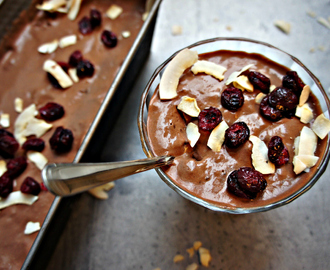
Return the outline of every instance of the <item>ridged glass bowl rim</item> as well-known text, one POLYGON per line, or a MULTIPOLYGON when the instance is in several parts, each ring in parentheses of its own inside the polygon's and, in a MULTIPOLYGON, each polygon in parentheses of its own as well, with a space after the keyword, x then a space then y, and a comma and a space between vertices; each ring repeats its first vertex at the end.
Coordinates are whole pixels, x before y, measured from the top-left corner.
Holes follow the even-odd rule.
MULTIPOLYGON (((154 157, 148 137, 147 130, 148 100, 156 89, 158 85, 157 78, 160 79, 162 73, 168 64, 178 52, 185 48, 196 50, 200 53, 222 50, 242 51, 250 53, 255 53, 260 54, 270 59, 287 67, 292 70, 296 70, 305 83, 309 85, 321 104, 322 110, 329 119, 330 107, 330 101, 320 82, 308 68, 295 57, 274 46, 267 43, 245 38, 228 38, 218 37, 199 41, 177 51, 160 65, 154 72, 146 86, 141 96, 138 117, 138 127, 143 150, 148 157, 154 157)), ((325 171, 329 161, 330 155, 330 140, 328 135, 326 148, 318 169, 314 175, 307 184, 294 193, 276 202, 263 206, 247 208, 226 208, 194 196, 173 182, 164 172, 161 168, 157 168, 156 171, 162 180, 170 187, 183 197, 191 201, 214 211, 236 214, 242 214, 260 212, 270 210, 288 204, 309 190, 318 180, 325 171)))

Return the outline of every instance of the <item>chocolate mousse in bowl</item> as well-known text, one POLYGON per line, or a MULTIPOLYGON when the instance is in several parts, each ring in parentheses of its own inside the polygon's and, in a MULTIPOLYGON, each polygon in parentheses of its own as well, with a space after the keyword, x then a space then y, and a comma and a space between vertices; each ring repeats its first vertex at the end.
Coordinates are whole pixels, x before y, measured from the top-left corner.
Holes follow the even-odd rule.
POLYGON ((163 181, 185 198, 212 210, 233 213, 249 213, 269 210, 293 201, 312 187, 326 169, 329 159, 329 100, 322 86, 316 77, 296 58, 271 45, 253 40, 236 38, 216 38, 198 42, 177 52, 156 69, 142 95, 138 119, 139 130, 143 149, 148 157, 166 155, 175 156, 174 164, 156 170, 163 181))

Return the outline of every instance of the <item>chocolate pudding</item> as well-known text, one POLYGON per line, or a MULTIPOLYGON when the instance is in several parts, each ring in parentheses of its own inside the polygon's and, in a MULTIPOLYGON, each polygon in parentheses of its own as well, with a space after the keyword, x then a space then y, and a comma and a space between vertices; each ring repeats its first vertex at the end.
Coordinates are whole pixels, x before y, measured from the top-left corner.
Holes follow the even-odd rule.
MULTIPOLYGON (((5 129, 14 134, 14 124, 18 114, 13 107, 15 98, 21 98, 25 108, 32 104, 36 105, 37 109, 49 102, 54 102, 63 106, 65 111, 64 116, 58 120, 50 122, 54 125, 42 138, 46 145, 42 153, 50 162, 72 162, 95 116, 117 73, 129 51, 143 24, 142 16, 144 12, 145 1, 115 1, 124 11, 115 19, 110 19, 105 15, 112 2, 106 1, 91 1, 87 0, 82 2, 78 15, 75 20, 70 20, 66 14, 57 13, 51 14, 43 11, 39 11, 35 8, 36 0, 28 12, 24 13, 15 24, 14 30, 8 34, 0 49, 0 113, 10 114, 10 126, 5 129), (89 60, 93 65, 95 70, 92 76, 81 78, 70 87, 63 89, 57 89, 52 85, 43 68, 44 62, 49 59, 59 62, 68 62, 71 54, 76 50, 80 51, 85 59, 89 60), (52 150, 49 144, 49 140, 56 128, 61 126, 72 131, 74 139, 70 152, 59 154, 52 150), (91 32, 84 35, 79 30, 78 23, 84 16, 89 16, 92 7, 101 13, 102 23, 91 32), (39 46, 68 35, 76 35, 78 41, 70 46, 56 49, 53 53, 43 54, 38 52, 39 46), (101 40, 101 35, 104 30, 111 30, 118 38, 117 46, 107 47, 101 40), (125 32, 126 36, 121 35, 125 32)), ((43 222, 55 197, 49 192, 42 190, 37 201, 32 205, 14 205, 0 210, 0 269, 20 269, 36 237, 37 233, 25 235, 24 230, 28 221, 44 223, 43 222)), ((37 182, 42 183, 40 171, 32 162, 28 161, 27 169, 14 182, 14 191, 19 190, 24 179, 28 176, 33 177, 37 182)), ((20 148, 14 156, 22 156, 26 153, 20 148)))
MULTIPOLYGON (((225 67, 224 79, 220 80, 204 73, 194 74, 189 67, 180 78, 177 90, 177 96, 170 100, 160 100, 158 87, 152 97, 148 109, 147 131, 153 155, 170 155, 175 156, 174 164, 162 169, 174 183, 187 192, 195 196, 220 207, 229 209, 258 207, 268 205, 283 199, 304 187, 318 169, 320 160, 309 171, 297 174, 293 171, 294 141, 304 126, 310 127, 313 121, 304 125, 297 116, 285 117, 277 121, 268 120, 260 114, 260 104, 256 103, 256 96, 261 92, 255 88, 253 92, 243 91, 244 99, 244 105, 235 111, 225 109, 221 104, 221 93, 227 88, 226 81, 230 75, 248 65, 253 64, 248 70, 259 72, 268 77, 272 85, 281 86, 283 77, 290 70, 258 54, 251 54, 243 52, 223 51, 217 51, 198 55, 198 60, 207 60, 225 67), (275 173, 263 175, 267 182, 267 186, 255 199, 247 199, 241 198, 229 192, 227 188, 227 177, 233 171, 243 167, 254 167, 251 160, 252 144, 248 139, 243 145, 236 148, 230 148, 223 144, 219 153, 212 150, 206 145, 211 132, 204 131, 199 128, 200 136, 196 144, 192 148, 187 139, 186 129, 188 122, 198 123, 197 117, 183 117, 183 113, 176 109, 184 95, 195 99, 200 110, 211 107, 220 109, 223 120, 230 126, 235 122, 241 121, 246 123, 250 130, 250 134, 258 137, 267 144, 274 135, 281 137, 289 152, 289 162, 275 169, 275 173)), ((314 119, 322 112, 316 97, 311 93, 307 102, 312 110, 314 119)), ((322 157, 326 147, 327 139, 318 139, 315 156, 322 157)))

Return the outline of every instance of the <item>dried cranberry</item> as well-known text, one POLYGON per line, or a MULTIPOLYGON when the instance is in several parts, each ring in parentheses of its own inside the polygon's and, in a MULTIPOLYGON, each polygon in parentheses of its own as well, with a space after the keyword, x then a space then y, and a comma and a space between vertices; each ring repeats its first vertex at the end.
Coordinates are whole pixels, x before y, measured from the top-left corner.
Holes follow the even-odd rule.
MULTIPOLYGON (((47 71, 47 75, 48 79, 52 85, 54 87, 58 89, 63 89, 54 76, 48 72, 47 71)), ((70 65, 64 62, 59 61, 59 62, 56 63, 61 66, 62 69, 66 72, 68 72, 69 66, 70 65)))
POLYGON ((0 129, 0 137, 1 137, 5 135, 7 135, 11 137, 14 137, 14 135, 10 132, 4 129, 0 129))
POLYGON ((300 94, 302 90, 305 85, 298 75, 297 72, 293 71, 288 71, 284 77, 283 76, 282 83, 283 87, 285 87, 290 89, 299 94, 300 94))
POLYGON ((45 120, 48 121, 54 121, 61 118, 64 114, 64 108, 60 104, 52 102, 49 102, 44 106, 39 109, 40 116, 45 120))
POLYGON ((20 189, 21 192, 27 194, 38 195, 40 193, 41 189, 40 185, 36 180, 31 177, 26 177, 21 186, 20 189))
POLYGON ((87 60, 83 60, 79 62, 77 66, 77 76, 80 78, 89 77, 93 76, 94 72, 94 67, 92 63, 89 61, 87 60))
POLYGON ((85 35, 91 33, 93 29, 92 26, 90 18, 89 18, 86 16, 85 16, 78 22, 79 30, 83 35, 85 35))
POLYGON ((236 148, 245 143, 248 139, 250 135, 250 131, 248 126, 247 126, 245 122, 236 122, 233 124, 226 130, 225 135, 225 145, 230 148, 236 148))
POLYGON ((13 136, 9 135, 8 135, 3 132, 4 135, 0 135, 0 155, 5 158, 7 158, 11 157, 15 154, 19 147, 19 143, 17 141, 13 136))
POLYGON ((32 151, 36 151, 40 152, 44 150, 45 145, 44 141, 40 138, 34 138, 26 140, 22 146, 23 149, 27 151, 31 150, 32 151))
POLYGON ((269 142, 268 145, 268 154, 269 160, 277 166, 280 166, 285 164, 288 163, 289 159, 289 154, 288 150, 285 146, 280 136, 273 136, 269 142))
POLYGON ((200 129, 206 131, 210 131, 212 130, 221 122, 222 118, 222 114, 220 110, 217 108, 212 107, 205 109, 200 112, 198 118, 198 125, 200 129))
POLYGON ((221 95, 221 103, 223 107, 229 110, 235 111, 239 109, 243 104, 244 102, 244 98, 242 90, 239 89, 234 87, 229 87, 223 91, 221 95))
POLYGON ((67 152, 71 149, 73 141, 73 135, 70 129, 65 129, 62 127, 58 127, 53 134, 49 141, 50 143, 51 148, 57 152, 61 153, 63 152, 67 152))
POLYGON ((265 179, 261 173, 252 168, 248 167, 243 167, 238 170, 237 174, 238 178, 238 183, 241 188, 246 192, 249 192, 253 194, 259 193, 265 189, 267 185, 267 183, 265 179))
POLYGON ((251 84, 253 85, 254 89, 257 89, 264 93, 269 93, 270 83, 271 83, 269 78, 261 73, 254 71, 250 71, 248 75, 248 78, 251 84))
POLYGON ((97 10, 95 9, 91 9, 90 14, 90 21, 92 28, 95 28, 101 25, 102 19, 101 13, 97 10))
POLYGON ((81 52, 82 51, 77 50, 75 51, 71 54, 69 58, 69 62, 68 62, 71 66, 75 67, 77 66, 79 62, 83 60, 83 56, 81 52))
POLYGON ((13 181, 11 177, 9 176, 7 172, 5 172, 0 178, 0 197, 5 198, 13 191, 13 181))
POLYGON ((269 94, 262 99, 262 100, 260 104, 260 114, 269 120, 275 122, 283 118, 282 111, 279 110, 270 106, 269 101, 269 94))
POLYGON ((241 189, 238 183, 238 170, 235 170, 229 174, 227 180, 227 187, 228 191, 239 197, 247 199, 251 199, 255 197, 252 194, 246 193, 241 189))
POLYGON ((108 30, 104 30, 101 35, 101 40, 106 47, 112 48, 116 46, 117 44, 117 36, 112 32, 108 30))
POLYGON ((27 165, 27 160, 25 157, 21 156, 13 159, 10 159, 7 163, 7 170, 9 177, 11 177, 13 179, 17 177, 26 169, 27 165))
POLYGON ((283 87, 277 87, 276 89, 272 91, 269 95, 269 105, 283 112, 292 110, 296 108, 299 102, 298 96, 295 94, 293 90, 283 87))

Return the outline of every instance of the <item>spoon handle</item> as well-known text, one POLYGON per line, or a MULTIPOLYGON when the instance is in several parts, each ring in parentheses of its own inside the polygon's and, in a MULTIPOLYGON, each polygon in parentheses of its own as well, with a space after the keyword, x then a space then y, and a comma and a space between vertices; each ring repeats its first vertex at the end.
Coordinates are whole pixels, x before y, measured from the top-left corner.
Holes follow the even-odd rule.
POLYGON ((116 162, 100 163, 56 163, 47 165, 42 171, 42 175, 43 181, 48 190, 54 194, 60 196, 67 196, 82 192, 100 185, 137 173, 163 166, 171 164, 173 161, 174 157, 170 156, 160 156, 162 157, 157 157, 137 160, 116 162))

